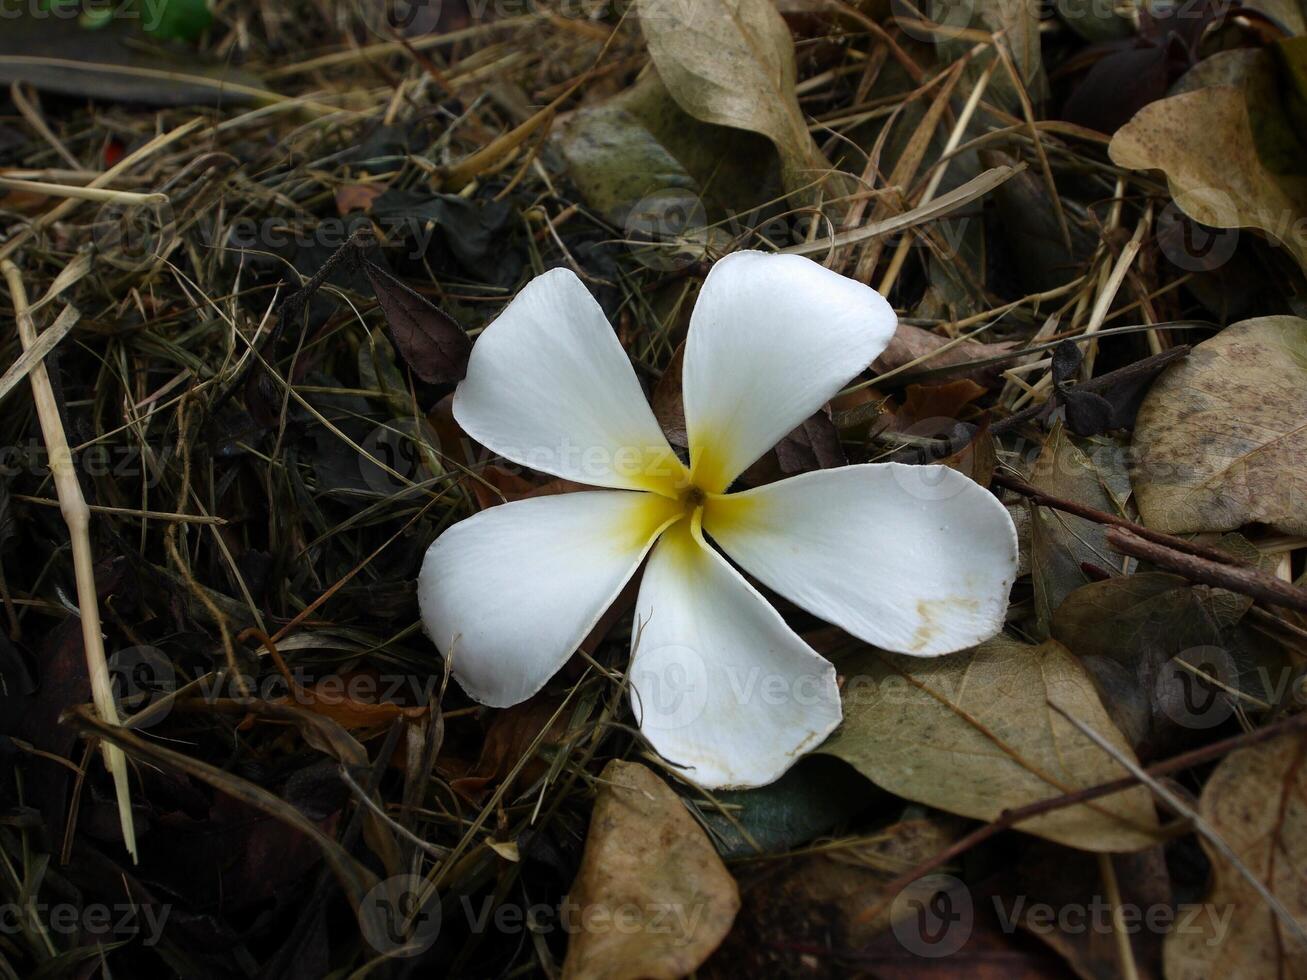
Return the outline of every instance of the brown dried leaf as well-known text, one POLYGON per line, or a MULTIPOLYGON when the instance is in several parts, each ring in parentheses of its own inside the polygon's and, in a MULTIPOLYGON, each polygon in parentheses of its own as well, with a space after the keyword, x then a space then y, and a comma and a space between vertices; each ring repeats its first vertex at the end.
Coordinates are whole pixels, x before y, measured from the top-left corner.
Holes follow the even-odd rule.
POLYGON ((386 686, 375 671, 347 672, 318 679, 308 686, 295 684, 295 696, 273 699, 272 704, 290 704, 329 719, 351 733, 383 730, 399 718, 418 720, 426 716, 431 709, 424 706, 404 706, 394 703, 363 699, 350 692, 359 691, 380 692, 386 686))
POLYGON ((377 198, 385 192, 386 188, 376 184, 349 184, 338 187, 335 194, 335 201, 338 213, 343 216, 356 211, 369 212, 377 198))
POLYGON ((1289 534, 1307 534, 1307 320, 1289 316, 1272 316, 1241 321, 1195 347, 1189 357, 1169 369, 1153 384, 1140 410, 1132 443, 1139 461, 1133 485, 1143 522, 1150 527, 1173 533, 1232 530, 1252 522, 1267 523, 1289 534))
POLYGON ((808 949, 818 944, 836 949, 857 949, 890 926, 891 910, 888 906, 873 917, 867 915, 886 902, 885 886, 903 869, 922 863, 954 843, 966 825, 959 819, 934 813, 928 817, 907 819, 878 830, 861 844, 833 850, 830 854, 810 854, 780 862, 770 861, 744 866, 741 884, 743 906, 729 936, 704 969, 712 977, 809 975, 803 968, 808 949))
POLYGON ((1216 228, 1257 228, 1283 244, 1307 269, 1307 237, 1296 232, 1307 211, 1307 178, 1275 174, 1264 165, 1258 151, 1244 90, 1240 87, 1213 85, 1148 104, 1115 134, 1108 151, 1113 163, 1129 169, 1164 171, 1175 203, 1192 219, 1216 228))
MULTIPOLYGON (((479 803, 489 786, 506 777, 539 738, 540 747, 559 744, 567 728, 566 715, 557 714, 562 698, 542 692, 519 704, 496 713, 486 733, 479 759, 467 775, 450 780, 451 789, 479 803)), ((537 756, 524 765, 518 777, 520 786, 529 786, 548 769, 548 763, 537 756)))
POLYGON ((669 93, 688 114, 704 122, 760 133, 772 141, 781 157, 783 181, 789 192, 805 192, 831 168, 810 134, 795 91, 796 70, 794 46, 790 31, 771 0, 639 0, 637 7, 651 57, 669 93))
POLYGON ((909 384, 905 390, 902 405, 895 411, 893 424, 895 431, 924 435, 934 435, 939 431, 935 426, 928 430, 915 428, 924 423, 946 420, 950 423, 959 418, 963 408, 985 394, 986 389, 969 379, 960 379, 937 384, 909 384))
MULTIPOLYGON (((1023 927, 1062 956, 1085 980, 1107 980, 1120 976, 1122 964, 1119 943, 1123 937, 1113 928, 1098 856, 1045 842, 1037 842, 1023 855, 1013 871, 1006 911, 1023 927), (1051 928, 1044 914, 1051 907, 1063 915, 1063 923, 1051 928)), ((1162 845, 1141 852, 1109 856, 1120 890, 1121 909, 1141 914, 1131 920, 1125 939, 1130 945, 1139 980, 1160 978, 1164 931, 1151 925, 1147 916, 1157 917, 1171 906, 1172 894, 1162 845)))
MULTIPOLYGON (((950 343, 950 339, 912 325, 900 322, 893 337, 884 352, 873 362, 872 370, 881 373, 901 367, 929 354, 950 343)), ((1013 347, 1011 343, 982 343, 974 341, 965 341, 931 357, 920 365, 921 370, 941 368, 1005 353, 1013 347)), ((983 384, 990 384, 1003 366, 993 364, 958 373, 958 377, 969 378, 983 384)))
MULTIPOLYGON (((1299 735, 1285 735, 1275 740, 1234 751, 1221 762, 1203 789, 1199 810, 1208 825, 1229 844, 1245 867, 1261 880, 1299 922, 1307 922, 1307 773, 1304 769, 1305 743, 1299 735)), ((1241 873, 1204 840, 1203 844, 1213 864, 1211 889, 1203 909, 1183 928, 1169 933, 1163 950, 1167 980, 1205 980, 1215 977, 1261 980, 1307 976, 1307 950, 1280 922, 1241 873)))
MULTIPOLYGON (((1106 737, 1128 755, 1131 751, 1104 709, 1090 679, 1070 652, 1053 640, 1035 648, 1001 636, 971 650, 932 660, 872 652, 845 663, 844 724, 819 751, 844 759, 879 786, 902 797, 975 819, 994 820, 1005 810, 1119 778, 1124 770, 1047 705, 1050 699, 1106 737)), ((1138 787, 1090 804, 1056 810, 1021 823, 1019 830, 1090 851, 1134 851, 1156 844, 1157 817, 1147 790, 1138 787)))
POLYGON ((568 900, 580 922, 593 925, 573 933, 563 970, 564 980, 673 980, 697 970, 728 933, 740 905, 738 887, 705 834, 678 797, 661 779, 643 765, 614 760, 603 770, 583 860, 568 900))
POLYGON ((388 272, 370 261, 363 261, 363 268, 385 314, 395 348, 421 380, 428 383, 455 383, 463 378, 472 346, 471 340, 455 320, 388 272))

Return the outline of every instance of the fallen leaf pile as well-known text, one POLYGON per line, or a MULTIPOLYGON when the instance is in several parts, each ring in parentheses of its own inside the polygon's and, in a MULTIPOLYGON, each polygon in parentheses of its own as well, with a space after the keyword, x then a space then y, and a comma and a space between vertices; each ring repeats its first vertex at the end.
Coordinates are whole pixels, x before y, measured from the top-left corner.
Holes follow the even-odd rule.
MULTIPOLYGON (((611 4, 392 0, 0 2, 0 865, 0 977, 552 977, 567 980, 916 977, 1255 980, 1307 977, 1307 8, 1300 0, 965 3, 940 0, 616 0, 611 4), (461 688, 468 630, 442 652, 422 629, 416 583, 427 547, 461 522, 585 488, 497 455, 461 427, 454 396, 487 329, 532 279, 567 268, 594 298, 672 448, 689 452, 682 378, 691 317, 711 269, 740 250, 789 253, 875 289, 899 318, 883 353, 737 477, 731 493, 882 462, 926 496, 962 485, 1018 529, 1019 564, 996 637, 941 657, 907 657, 870 646, 751 579, 787 627, 824 658, 829 725, 838 688, 843 723, 768 786, 703 786, 654 725, 702 693, 691 670, 645 688, 629 658, 659 621, 638 611, 639 569, 540 692, 510 708, 486 708, 461 688)), ((805 692, 762 669, 731 672, 713 710, 801 703, 805 692)), ((591 392, 554 374, 499 376, 494 394, 531 410, 591 392)), ((951 561, 966 530, 954 524, 929 551, 903 544, 902 574, 951 561)), ((836 592, 885 557, 867 554, 823 572, 836 592)), ((761 382, 738 412, 764 415, 785 393, 761 382)), ((507 621, 522 610, 496 587, 475 592, 507 621)), ((916 609, 924 624, 960 608, 944 594, 916 609)), ((545 622, 520 632, 523 661, 544 646, 545 622)), ((512 560, 493 562, 497 583, 526 580, 512 560)), ((560 548, 560 595, 581 559, 560 548)), ((756 379, 741 359, 719 386, 756 379)))

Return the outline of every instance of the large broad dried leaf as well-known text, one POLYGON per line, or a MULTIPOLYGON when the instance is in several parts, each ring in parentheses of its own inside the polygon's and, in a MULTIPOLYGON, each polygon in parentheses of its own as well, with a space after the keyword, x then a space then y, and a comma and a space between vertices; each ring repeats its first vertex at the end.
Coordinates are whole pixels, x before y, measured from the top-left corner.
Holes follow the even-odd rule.
MULTIPOLYGON (((886 372, 926 357, 920 364, 920 370, 932 370, 984 359, 1009 352, 1013 345, 1007 342, 985 343, 974 341, 954 342, 947 338, 910 324, 900 323, 888 346, 872 364, 873 372, 886 372), (948 350, 939 350, 952 342, 948 350)), ((951 377, 971 378, 983 384, 992 383, 1004 366, 1000 364, 989 364, 969 370, 961 369, 951 377)))
POLYGON ((1171 193, 1179 208, 1196 221, 1218 228, 1257 228, 1283 244, 1307 268, 1307 237, 1295 232, 1307 210, 1307 178, 1276 174, 1264 165, 1259 153, 1243 87, 1216 85, 1177 95, 1148 104, 1115 134, 1108 150, 1113 163, 1125 168, 1163 170, 1171 193))
POLYGON ((1210 665, 1206 671, 1227 686, 1239 686, 1231 657, 1223 652, 1221 626, 1234 624, 1247 608, 1240 597, 1188 583, 1181 577, 1159 572, 1144 572, 1088 584, 1068 595, 1053 615, 1050 635, 1073 651, 1094 678, 1110 715, 1137 751, 1152 756, 1177 751, 1196 733, 1229 719, 1231 708, 1228 697, 1207 689, 1203 681, 1172 660, 1177 657, 1195 667, 1210 665))
POLYGON ((651 56, 667 89, 684 110, 701 121, 759 133, 771 140, 781 156, 784 185, 791 193, 810 186, 830 170, 830 166, 812 139, 795 93, 796 69, 793 43, 789 29, 771 0, 638 0, 638 11, 651 56))
POLYGON ((1141 516, 1147 526, 1173 533, 1232 530, 1252 522, 1268 523, 1287 533, 1307 534, 1307 320, 1286 315, 1241 321, 1195 347, 1189 357, 1166 371, 1154 384, 1141 407, 1134 434, 1134 447, 1138 462, 1134 485, 1141 516))
POLYGON ((603 769, 583 861, 568 899, 580 923, 604 923, 612 927, 583 928, 573 934, 564 966, 564 980, 636 980, 644 978, 673 980, 695 971, 728 933, 740 905, 738 887, 704 833, 678 797, 655 774, 642 765, 614 760, 603 769))
MULTIPOLYGON (((1047 705, 1051 700, 1130 754, 1130 749, 1104 709, 1090 679, 1070 652, 1052 640, 1035 648, 1001 636, 969 651, 931 660, 873 652, 845 664, 844 724, 820 751, 843 758, 878 785, 897 795, 975 819, 994 820, 1005 810, 1119 778, 1125 770, 1047 705)), ((1021 830, 1081 849, 1095 851, 1132 851, 1156 844, 1157 818, 1147 790, 1138 787, 1088 804, 1056 810, 1021 823, 1021 830)))
MULTIPOLYGON (((1300 923, 1307 923, 1307 769, 1304 757, 1307 746, 1299 735, 1286 735, 1272 741, 1233 752, 1216 768, 1201 794, 1200 813, 1214 831, 1230 845, 1242 864, 1271 891, 1300 923)), ((1163 948, 1167 980, 1206 980, 1213 977, 1243 980, 1273 980, 1307 976, 1307 949, 1287 931, 1244 876, 1227 859, 1203 841, 1213 865, 1211 889, 1204 907, 1187 925, 1170 933, 1163 948)))
POLYGON ((427 383, 453 383, 463 379, 472 345, 471 340, 455 320, 375 263, 365 261, 364 269, 385 315, 395 347, 417 376, 427 383))

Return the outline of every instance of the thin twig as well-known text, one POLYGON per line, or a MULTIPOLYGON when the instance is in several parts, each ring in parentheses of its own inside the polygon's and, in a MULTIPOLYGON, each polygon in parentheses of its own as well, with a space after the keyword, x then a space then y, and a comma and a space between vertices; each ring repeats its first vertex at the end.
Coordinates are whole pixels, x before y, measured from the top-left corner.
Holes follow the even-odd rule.
POLYGON ((1307 612, 1307 590, 1299 587, 1253 567, 1236 565, 1227 560, 1215 560, 1149 540, 1132 529, 1113 527, 1106 532, 1107 545, 1119 553, 1142 559, 1173 571, 1192 581, 1248 595, 1260 601, 1307 612))
MULTIPOLYGON (((53 388, 45 364, 38 361, 31 368, 29 374, 35 403, 62 514, 69 529, 85 655, 96 711, 106 724, 117 726, 121 724, 115 701, 102 636, 90 536, 90 510, 84 498, 73 462, 53 388)), ((102 745, 106 766, 113 776, 124 843, 134 863, 139 860, 132 812, 126 759, 120 748, 105 740, 102 745)), ((4 260, 0 265, 14 305, 18 335, 25 350, 35 347, 40 339, 29 311, 28 297, 20 270, 10 261, 4 260)))
POLYGON ((1307 931, 1271 891, 1246 865, 1227 842, 1192 808, 1096 731, 1050 700, 1047 704, 1150 789, 1158 798, 1177 814, 1190 822, 1194 830, 1218 851, 1251 886, 1301 943, 1307 947, 1307 931))
POLYGON ((1058 497, 1030 484, 1023 480, 997 472, 992 479, 994 483, 1028 498, 1037 504, 1077 516, 1095 523, 1123 529, 1173 551, 1177 551, 1236 567, 1244 567, 1244 563, 1233 555, 1180 537, 1149 529, 1126 518, 1085 505, 1078 502, 1058 497))
MULTIPOLYGON (((914 881, 936 870, 989 839, 1031 818, 1130 789, 1140 781, 1132 774, 1112 781, 1003 811, 997 819, 976 829, 889 882, 882 891, 882 901, 858 915, 856 922, 871 922, 889 907, 896 895, 914 881)), ((1145 772, 1154 777, 1171 775, 1220 758, 1237 749, 1260 743, 1290 732, 1307 728, 1307 712, 1289 717, 1275 723, 1186 752, 1149 767, 1145 772)))

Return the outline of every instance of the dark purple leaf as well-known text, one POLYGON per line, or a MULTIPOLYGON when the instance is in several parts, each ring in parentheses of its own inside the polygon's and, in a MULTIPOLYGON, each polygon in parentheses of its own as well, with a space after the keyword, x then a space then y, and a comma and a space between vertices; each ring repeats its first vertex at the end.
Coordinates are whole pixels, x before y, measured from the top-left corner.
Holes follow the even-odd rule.
POLYGON ((364 261, 363 266, 387 320, 392 341, 396 349, 417 376, 426 383, 455 383, 464 377, 472 345, 471 339, 456 321, 387 271, 370 261, 364 261))

